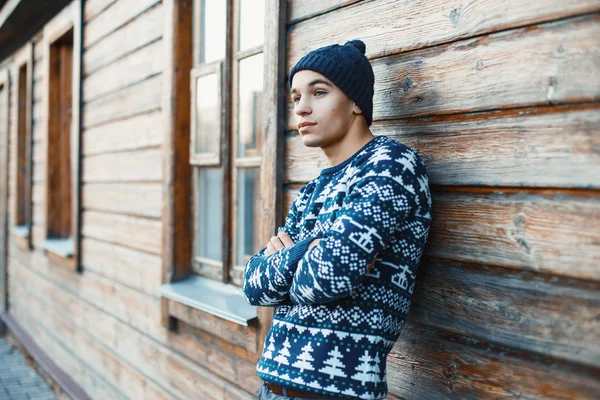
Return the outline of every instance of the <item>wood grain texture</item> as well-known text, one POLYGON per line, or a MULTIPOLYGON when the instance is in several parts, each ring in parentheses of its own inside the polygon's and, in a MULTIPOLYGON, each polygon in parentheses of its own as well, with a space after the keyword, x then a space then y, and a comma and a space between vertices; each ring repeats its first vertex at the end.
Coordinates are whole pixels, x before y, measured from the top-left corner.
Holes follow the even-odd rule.
POLYGON ((165 17, 163 4, 158 4, 139 17, 112 34, 85 50, 83 57, 83 75, 86 76, 100 68, 107 65, 148 44, 161 38, 163 34, 165 17))
MULTIPOLYGON (((145 376, 133 368, 127 363, 122 362, 109 348, 104 348, 100 345, 83 330, 74 323, 72 319, 64 318, 63 310, 57 310, 49 306, 41 299, 34 296, 22 307, 27 309, 35 320, 35 324, 52 340, 67 348, 76 355, 81 362, 95 375, 104 380, 112 387, 115 392, 121 392, 118 398, 141 398, 168 399, 173 396, 156 385, 153 381, 148 381, 145 376), (56 336, 59 331, 61 333, 60 337, 56 336)), ((11 288, 22 298, 26 298, 27 288, 15 284, 11 288)))
MULTIPOLYGON (((596 281, 600 279, 598 240, 600 234, 596 228, 600 222, 600 202, 596 196, 577 194, 546 192, 530 193, 512 189, 499 189, 477 192, 473 189, 457 192, 433 192, 433 220, 425 254, 437 257, 461 261, 488 264, 521 270, 536 271, 580 279, 596 281)), ((296 197, 300 185, 286 187, 284 204, 287 211, 296 197)))
MULTIPOLYGON (((465 185, 584 188, 600 188, 600 160, 596 150, 600 145, 600 110, 596 104, 591 106, 547 107, 451 116, 382 121, 374 124, 371 129, 375 135, 383 135, 393 138, 417 151, 426 165, 430 183, 436 185, 465 185)), ((300 136, 295 132, 286 138, 286 183, 307 182, 319 175, 320 170, 330 165, 321 149, 304 147, 300 136)))
POLYGON ((307 0, 287 0, 288 16, 288 23, 293 24, 305 19, 313 17, 320 14, 336 11, 341 8, 364 0, 313 0, 315 1, 307 0))
POLYGON ((83 199, 83 208, 96 211, 105 211, 130 215, 159 218, 161 215, 161 207, 162 189, 159 183, 95 183, 84 185, 82 189, 83 199))
POLYGON ((86 0, 84 4, 84 19, 87 23, 93 18, 97 16, 107 8, 118 0, 86 0))
POLYGON ((447 260, 426 257, 422 260, 411 313, 411 320, 419 324, 432 326, 440 330, 475 338, 485 342, 540 357, 552 358, 580 365, 586 365, 600 370, 600 340, 597 333, 600 329, 600 322, 596 319, 600 312, 600 299, 597 295, 600 285, 594 282, 587 282, 525 271, 517 271, 477 264, 470 264, 447 260))
POLYGON ((161 105, 161 95, 162 75, 157 75, 120 91, 114 92, 95 101, 84 105, 83 122, 84 129, 105 123, 112 122, 118 119, 125 119, 132 116, 150 112, 160 109, 161 105))
POLYGON ((162 53, 164 44, 160 39, 142 48, 126 55, 126 56, 86 77, 83 82, 83 101, 87 102, 135 84, 155 75, 163 71, 164 58, 156 56, 162 53))
POLYGON ((80 360, 79 356, 71 352, 68 346, 63 344, 50 334, 40 322, 35 319, 27 309, 26 305, 17 303, 11 313, 15 318, 19 324, 23 326, 31 336, 35 337, 35 343, 45 350, 44 351, 55 359, 60 360, 57 364, 64 370, 69 372, 72 378, 78 382, 90 396, 101 398, 124 399, 125 397, 120 390, 111 385, 97 372, 93 371, 89 366, 80 360))
POLYGON ((485 263, 519 269, 531 270, 588 280, 599 280, 600 271, 597 267, 600 255, 599 244, 600 203, 597 196, 575 195, 560 193, 527 194, 516 190, 498 189, 491 193, 445 193, 433 194, 433 221, 428 246, 428 255, 459 260, 485 263))
POLYGON ((82 233, 84 237, 99 240, 108 243, 115 244, 144 252, 149 254, 160 255, 161 251, 161 234, 160 236, 161 225, 160 221, 132 216, 121 215, 91 211, 84 211, 82 216, 83 220, 83 229, 82 233))
POLYGON ((351 39, 360 38, 366 45, 367 57, 374 58, 440 44, 498 31, 600 11, 600 6, 596 0, 570 0, 558 2, 551 0, 542 0, 531 3, 514 0, 504 1, 500 4, 491 0, 472 1, 467 3, 456 0, 413 1, 381 0, 371 1, 333 0, 291 0, 287 2, 290 8, 289 14, 291 20, 313 16, 317 16, 293 25, 288 36, 288 70, 307 52, 319 47, 336 43, 342 44, 351 39), (340 9, 335 7, 357 3, 340 9), (335 11, 318 15, 329 10, 335 11))
MULTIPOLYGON (((600 98, 600 85, 589 85, 590 79, 597 81, 600 70, 600 16, 595 14, 488 35, 421 50, 376 59, 372 63, 375 76, 374 120, 391 119, 434 114, 447 114, 491 109, 495 110, 520 107, 596 101, 600 98)), ((288 101, 288 121, 295 121, 292 104, 288 101)))
POLYGON ((105 242, 90 238, 84 238, 82 241, 82 263, 85 269, 116 282, 157 298, 156 289, 161 284, 160 267, 160 257, 119 245, 105 242))
POLYGON ((86 26, 83 45, 84 49, 88 49, 92 45, 120 28, 136 18, 140 18, 147 9, 158 3, 157 0, 123 0, 118 1, 95 18, 87 23, 86 26))
POLYGON ((121 183, 128 182, 161 182, 163 177, 162 158, 162 150, 159 148, 151 148, 137 151, 120 152, 88 156, 83 159, 83 175, 82 179, 84 183, 102 183, 117 182, 121 183))
MULTIPOLYGON (((168 341, 166 336, 154 334, 152 339, 123 321, 115 318, 109 308, 103 307, 98 311, 95 304, 58 283, 55 278, 40 271, 36 268, 24 267, 19 273, 28 275, 28 279, 39 288, 37 292, 53 298, 57 307, 67 310, 78 329, 87 332, 101 347, 108 348, 147 377, 152 377, 155 382, 171 392, 175 398, 188 399, 201 394, 213 399, 249 399, 254 398, 233 384, 166 347, 168 341)), ((85 276, 74 275, 80 279, 85 276)))
POLYGON ((257 336, 258 332, 256 327, 248 326, 244 326, 218 317, 175 301, 168 299, 168 310, 170 315, 194 327, 209 333, 214 336, 243 348, 252 353, 256 353, 257 347, 257 336))
POLYGON ((387 359, 389 392, 397 396, 416 400, 443 399, 470 399, 547 398, 568 400, 573 399, 593 399, 600 389, 600 384, 597 378, 597 371, 582 368, 569 364, 526 356, 523 358, 508 349, 492 345, 487 342, 468 337, 464 337, 416 323, 410 317, 399 339, 387 359))
POLYGON ((161 122, 163 117, 161 111, 157 111, 146 114, 138 115, 127 119, 111 122, 92 128, 87 129, 82 138, 82 153, 87 156, 112 152, 137 150, 152 147, 158 146, 162 144, 162 127, 161 122))

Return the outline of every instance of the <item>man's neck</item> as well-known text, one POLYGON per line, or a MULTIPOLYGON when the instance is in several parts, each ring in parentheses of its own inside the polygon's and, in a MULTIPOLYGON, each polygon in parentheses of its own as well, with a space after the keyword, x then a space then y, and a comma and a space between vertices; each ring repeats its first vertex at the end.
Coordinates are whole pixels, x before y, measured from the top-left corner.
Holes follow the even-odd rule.
POLYGON ((340 141, 320 149, 323 151, 329 162, 329 166, 333 167, 343 162, 352 156, 371 140, 375 137, 368 128, 365 126, 358 129, 351 129, 340 141))

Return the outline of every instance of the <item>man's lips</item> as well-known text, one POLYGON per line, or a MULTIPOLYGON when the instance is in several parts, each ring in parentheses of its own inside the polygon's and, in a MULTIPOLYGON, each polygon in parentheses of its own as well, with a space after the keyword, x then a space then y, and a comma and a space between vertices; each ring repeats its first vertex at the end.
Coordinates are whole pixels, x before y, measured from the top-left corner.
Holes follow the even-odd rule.
POLYGON ((300 129, 308 126, 312 126, 316 125, 316 123, 308 122, 302 122, 298 124, 298 129, 300 129))

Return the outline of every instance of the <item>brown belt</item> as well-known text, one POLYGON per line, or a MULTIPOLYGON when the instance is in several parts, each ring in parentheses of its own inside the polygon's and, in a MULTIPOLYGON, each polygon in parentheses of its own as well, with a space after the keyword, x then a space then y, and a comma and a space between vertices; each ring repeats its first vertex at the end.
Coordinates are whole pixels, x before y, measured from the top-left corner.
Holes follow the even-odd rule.
MULTIPOLYGON (((309 393, 295 390, 286 387, 287 392, 287 396, 291 397, 308 398, 321 398, 324 396, 322 395, 311 394, 309 393)), ((266 383, 271 392, 278 395, 283 395, 283 390, 282 386, 270 383, 266 383)))

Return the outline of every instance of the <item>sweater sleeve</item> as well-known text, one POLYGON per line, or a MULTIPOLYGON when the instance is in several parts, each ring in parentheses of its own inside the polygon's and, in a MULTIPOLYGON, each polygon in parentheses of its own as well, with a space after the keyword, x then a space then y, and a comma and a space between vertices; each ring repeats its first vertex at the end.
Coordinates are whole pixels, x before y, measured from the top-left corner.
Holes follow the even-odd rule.
POLYGON ((350 295, 352 291, 362 280, 370 264, 381 250, 390 242, 395 231, 412 212, 416 206, 416 179, 413 174, 405 173, 395 177, 387 173, 379 174, 371 173, 358 179, 344 200, 332 226, 323 233, 323 237, 317 246, 312 247, 299 261, 290 290, 290 298, 294 304, 318 304, 325 303, 350 295))
MULTIPOLYGON (((252 256, 245 266, 244 271, 244 278, 242 288, 245 298, 250 305, 261 306, 273 306, 292 303, 289 297, 289 289, 299 260, 304 255, 311 239, 296 242, 294 246, 269 255, 264 254, 266 247, 262 249, 256 254, 252 256)), ((286 217, 286 224, 277 230, 286 232, 295 243, 298 239, 299 233, 298 221, 306 203, 306 185, 299 192, 299 193, 286 217)))

